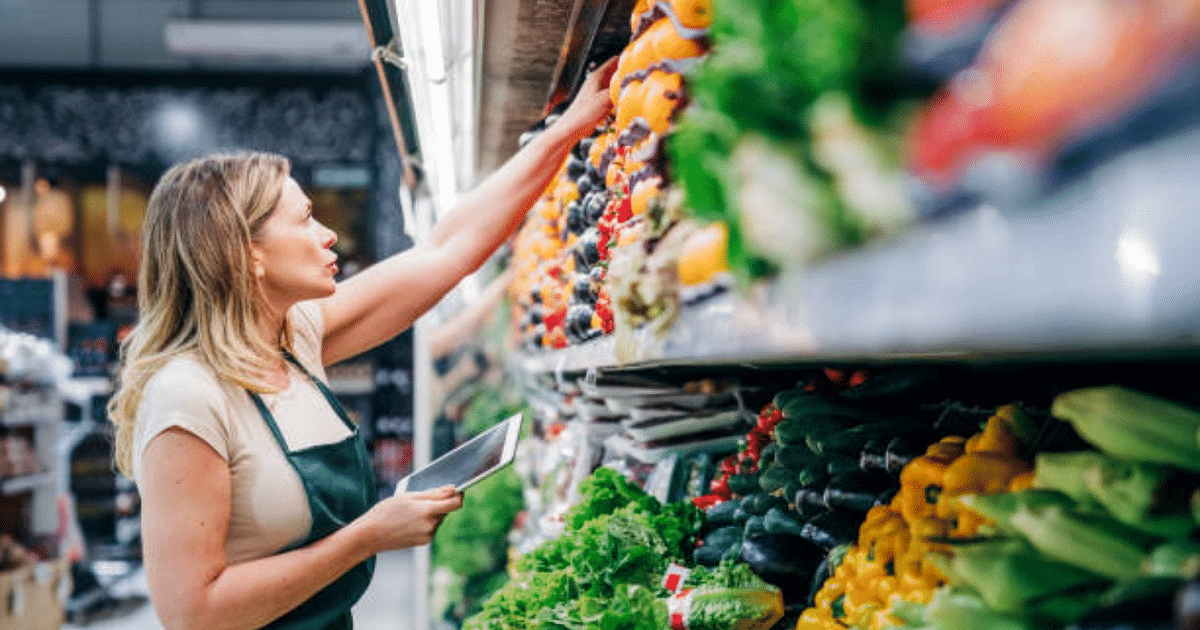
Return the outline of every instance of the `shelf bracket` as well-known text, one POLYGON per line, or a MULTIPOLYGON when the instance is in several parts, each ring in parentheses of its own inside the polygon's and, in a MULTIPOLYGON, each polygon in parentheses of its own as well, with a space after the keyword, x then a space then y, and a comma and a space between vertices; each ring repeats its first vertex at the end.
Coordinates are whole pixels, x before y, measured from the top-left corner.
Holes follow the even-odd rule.
POLYGON ((399 50, 399 43, 397 39, 393 37, 386 45, 376 46, 372 52, 371 58, 375 61, 382 61, 403 70, 407 70, 408 66, 407 62, 399 50))

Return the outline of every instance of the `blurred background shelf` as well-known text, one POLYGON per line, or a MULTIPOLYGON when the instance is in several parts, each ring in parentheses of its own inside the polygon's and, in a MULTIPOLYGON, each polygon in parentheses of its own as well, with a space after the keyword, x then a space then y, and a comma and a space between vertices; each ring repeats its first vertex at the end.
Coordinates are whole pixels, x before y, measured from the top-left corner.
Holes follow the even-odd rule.
POLYGON ((39 473, 31 474, 0 479, 0 494, 7 495, 11 495, 36 489, 51 482, 53 478, 50 472, 43 472, 39 473))

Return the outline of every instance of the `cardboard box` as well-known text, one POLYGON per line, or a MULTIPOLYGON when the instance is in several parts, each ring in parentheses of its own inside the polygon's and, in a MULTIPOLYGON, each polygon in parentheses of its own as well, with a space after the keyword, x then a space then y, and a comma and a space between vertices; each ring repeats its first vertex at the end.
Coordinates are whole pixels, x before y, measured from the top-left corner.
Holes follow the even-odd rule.
POLYGON ((0 630, 58 630, 65 622, 64 605, 72 591, 68 565, 64 559, 44 561, 36 560, 6 536, 0 539, 0 560, 7 560, 8 564, 0 564, 0 630))

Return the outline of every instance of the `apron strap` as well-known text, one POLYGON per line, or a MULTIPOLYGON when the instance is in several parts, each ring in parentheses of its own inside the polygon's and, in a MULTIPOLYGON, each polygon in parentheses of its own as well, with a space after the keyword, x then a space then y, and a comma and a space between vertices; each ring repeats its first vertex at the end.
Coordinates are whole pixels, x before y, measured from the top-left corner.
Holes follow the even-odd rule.
MULTIPOLYGON (((291 362, 316 386, 331 406, 336 414, 352 433, 357 432, 357 426, 352 423, 340 402, 328 387, 311 373, 289 352, 285 351, 284 356, 291 362)), ((267 407, 259 394, 252 391, 247 390, 258 410, 268 426, 271 432, 285 453, 291 453, 290 449, 272 414, 267 407)))
MULTIPOLYGON (((290 450, 285 439, 276 423, 272 413, 269 410, 258 393, 247 390, 258 410, 285 454, 289 454, 290 450)), ((291 458, 287 458, 290 462, 291 458)), ((297 473, 301 472, 297 469, 297 473)))

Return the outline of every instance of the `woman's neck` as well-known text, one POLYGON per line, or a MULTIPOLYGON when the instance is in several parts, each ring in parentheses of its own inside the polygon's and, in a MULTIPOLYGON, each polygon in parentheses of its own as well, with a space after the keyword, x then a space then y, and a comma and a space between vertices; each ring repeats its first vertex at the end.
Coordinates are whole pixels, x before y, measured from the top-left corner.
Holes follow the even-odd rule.
POLYGON ((268 371, 263 377, 268 385, 279 390, 285 389, 288 384, 288 371, 282 343, 284 336, 284 328, 286 321, 285 313, 272 311, 259 318, 257 326, 260 335, 266 346, 274 350, 268 360, 271 366, 268 371))

